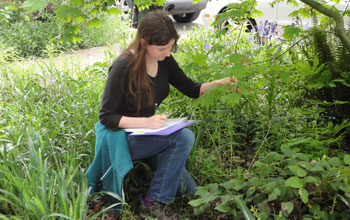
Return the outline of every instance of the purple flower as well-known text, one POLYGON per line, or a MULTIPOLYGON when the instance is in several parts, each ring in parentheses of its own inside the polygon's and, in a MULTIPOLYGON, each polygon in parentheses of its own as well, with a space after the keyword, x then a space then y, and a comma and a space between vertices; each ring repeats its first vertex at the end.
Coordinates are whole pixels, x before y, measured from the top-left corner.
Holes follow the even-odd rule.
POLYGON ((210 48, 209 44, 205 43, 204 42, 203 47, 204 51, 208 51, 210 48))

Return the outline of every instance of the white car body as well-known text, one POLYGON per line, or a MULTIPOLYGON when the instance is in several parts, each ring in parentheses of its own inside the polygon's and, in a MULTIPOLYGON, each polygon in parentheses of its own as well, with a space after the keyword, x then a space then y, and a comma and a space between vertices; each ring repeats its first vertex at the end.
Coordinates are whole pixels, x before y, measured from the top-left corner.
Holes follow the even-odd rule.
MULTIPOLYGON (((301 2, 299 7, 295 7, 291 4, 287 4, 287 2, 282 2, 275 4, 273 8, 271 5, 272 0, 257 0, 257 4, 256 9, 262 12, 264 14, 260 17, 255 17, 256 24, 258 24, 267 21, 272 22, 276 22, 279 26, 290 25, 293 21, 293 17, 289 16, 292 12, 304 6, 301 2)), ((207 3, 207 7, 202 12, 202 17, 204 25, 208 25, 215 20, 215 16, 219 14, 226 8, 228 4, 235 3, 241 3, 237 0, 213 0, 207 3)), ((336 5, 336 9, 343 11, 346 9, 348 0, 343 0, 340 4, 336 5)), ((303 25, 312 25, 311 20, 307 19, 303 19, 303 25)), ((348 25, 350 20, 348 15, 344 19, 345 24, 348 25)))

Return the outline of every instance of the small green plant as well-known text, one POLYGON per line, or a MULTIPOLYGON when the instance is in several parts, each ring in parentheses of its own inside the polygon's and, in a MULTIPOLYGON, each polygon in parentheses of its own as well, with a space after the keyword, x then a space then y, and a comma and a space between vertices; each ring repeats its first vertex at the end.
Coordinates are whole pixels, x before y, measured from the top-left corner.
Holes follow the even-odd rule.
POLYGON ((189 204, 195 207, 195 213, 200 213, 207 209, 212 205, 219 211, 233 214, 234 216, 238 216, 240 207, 236 205, 236 198, 239 197, 247 204, 259 219, 269 219, 273 218, 278 219, 302 218, 317 219, 345 219, 349 216, 350 188, 350 155, 345 155, 344 158, 323 156, 317 160, 312 160, 309 155, 297 152, 285 145, 281 147, 282 153, 271 152, 253 164, 251 169, 239 178, 235 178, 221 184, 211 184, 199 188, 197 193, 198 199, 190 201, 189 204))

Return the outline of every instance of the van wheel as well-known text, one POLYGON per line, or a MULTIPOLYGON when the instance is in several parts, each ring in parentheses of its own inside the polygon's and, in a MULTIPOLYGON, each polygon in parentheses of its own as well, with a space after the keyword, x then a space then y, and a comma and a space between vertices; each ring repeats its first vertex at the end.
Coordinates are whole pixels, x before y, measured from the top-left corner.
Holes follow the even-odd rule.
POLYGON ((179 14, 173 15, 174 20, 178 22, 179 23, 189 23, 195 20, 199 17, 201 11, 197 11, 197 12, 183 14, 179 14))
POLYGON ((122 17, 125 19, 130 19, 132 27, 134 27, 136 28, 138 24, 138 9, 134 4, 133 0, 115 0, 115 7, 116 7, 122 11, 122 17))

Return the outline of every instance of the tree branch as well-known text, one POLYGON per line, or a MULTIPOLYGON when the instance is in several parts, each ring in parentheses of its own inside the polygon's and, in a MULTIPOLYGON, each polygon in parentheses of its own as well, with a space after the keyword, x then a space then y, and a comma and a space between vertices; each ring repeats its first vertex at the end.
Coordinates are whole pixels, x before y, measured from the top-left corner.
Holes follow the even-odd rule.
POLYGON ((314 9, 327 16, 333 19, 335 19, 334 20, 336 24, 336 31, 337 35, 344 45, 347 50, 350 51, 350 39, 348 35, 347 37, 346 31, 344 27, 344 22, 342 14, 341 15, 338 11, 330 9, 325 7, 321 4, 313 0, 299 0, 302 2, 308 5, 314 9))

